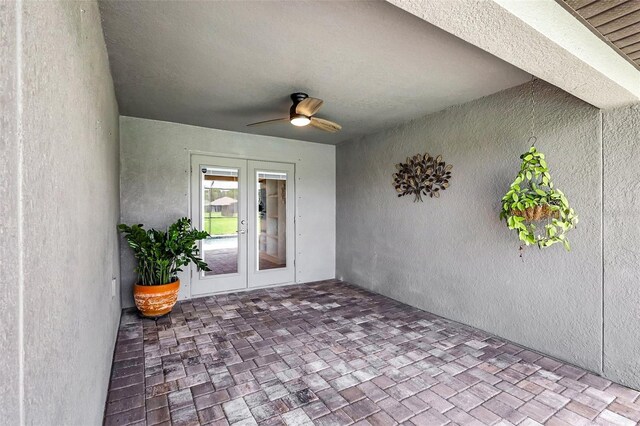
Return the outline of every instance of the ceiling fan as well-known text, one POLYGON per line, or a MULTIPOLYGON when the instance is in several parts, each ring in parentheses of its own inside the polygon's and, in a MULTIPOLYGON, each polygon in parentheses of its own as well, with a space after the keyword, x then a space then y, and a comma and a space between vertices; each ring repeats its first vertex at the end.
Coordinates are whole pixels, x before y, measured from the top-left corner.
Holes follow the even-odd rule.
POLYGON ((310 97, 305 93, 296 92, 290 95, 293 102, 289 113, 289 117, 269 120, 248 124, 247 126, 255 126, 274 123, 287 121, 296 126, 301 127, 310 125, 321 130, 334 133, 341 130, 342 126, 334 122, 314 116, 319 110, 323 104, 323 100, 310 97))

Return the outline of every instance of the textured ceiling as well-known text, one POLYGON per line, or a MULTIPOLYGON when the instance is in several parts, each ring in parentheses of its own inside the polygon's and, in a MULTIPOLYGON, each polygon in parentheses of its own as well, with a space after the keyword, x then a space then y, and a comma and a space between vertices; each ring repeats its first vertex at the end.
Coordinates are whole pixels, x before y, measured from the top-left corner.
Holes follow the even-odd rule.
POLYGON ((640 70, 640 0, 563 0, 578 17, 597 34, 607 41, 640 70))
POLYGON ((121 115, 155 119, 249 133, 253 133, 332 144, 372 132, 523 83, 530 78, 528 74, 386 2, 277 2, 190 2, 102 1, 100 5, 104 30, 121 115), (300 90, 326 101, 318 116, 341 123, 343 130, 335 135, 309 127, 297 128, 286 123, 247 128, 248 123, 286 116, 290 105, 289 94, 300 90))

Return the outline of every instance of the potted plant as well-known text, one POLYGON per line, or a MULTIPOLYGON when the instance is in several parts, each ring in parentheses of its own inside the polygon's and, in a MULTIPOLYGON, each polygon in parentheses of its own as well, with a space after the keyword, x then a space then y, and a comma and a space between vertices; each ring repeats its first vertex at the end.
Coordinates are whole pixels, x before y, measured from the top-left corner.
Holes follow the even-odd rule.
POLYGON ((506 221, 509 229, 515 230, 518 234, 520 240, 527 245, 537 244, 539 248, 548 247, 556 243, 562 243, 567 251, 571 249, 566 235, 569 230, 573 229, 578 222, 578 217, 570 206, 566 197, 560 190, 554 188, 543 153, 538 152, 533 145, 529 150, 520 156, 522 160, 521 168, 517 176, 502 200, 502 210, 499 217, 506 221))
POLYGON ((132 249, 138 264, 135 270, 138 275, 138 281, 134 286, 134 299, 137 307, 144 317, 158 317, 166 314, 171 311, 177 300, 180 283, 177 274, 183 267, 193 262, 199 270, 210 271, 206 263, 198 256, 199 252, 196 242, 209 236, 207 232, 194 229, 191 225, 191 221, 186 217, 180 219, 163 231, 153 229, 145 230, 142 224, 129 226, 121 223, 117 228, 123 233, 128 244, 132 249))

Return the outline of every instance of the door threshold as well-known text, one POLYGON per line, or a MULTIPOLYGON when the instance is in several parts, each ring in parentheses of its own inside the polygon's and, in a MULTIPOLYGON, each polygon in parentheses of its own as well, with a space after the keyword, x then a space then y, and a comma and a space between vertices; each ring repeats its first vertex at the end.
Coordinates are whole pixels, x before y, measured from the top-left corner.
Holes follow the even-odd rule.
POLYGON ((224 290, 216 292, 198 294, 192 295, 191 299, 179 299, 182 300, 192 300, 200 298, 219 295, 226 294, 243 293, 248 291, 266 289, 271 289, 281 287, 286 287, 296 285, 304 285, 314 283, 317 281, 302 283, 290 282, 267 285, 251 287, 240 289, 228 290, 224 290))

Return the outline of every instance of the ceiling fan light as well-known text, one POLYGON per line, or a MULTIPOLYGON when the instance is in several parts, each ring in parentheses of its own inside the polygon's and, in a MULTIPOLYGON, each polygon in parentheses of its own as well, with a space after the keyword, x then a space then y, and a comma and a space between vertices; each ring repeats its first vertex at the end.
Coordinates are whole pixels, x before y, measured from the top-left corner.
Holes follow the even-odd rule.
POLYGON ((290 118, 290 120, 291 124, 295 126, 302 127, 307 125, 311 122, 310 118, 304 115, 300 114, 292 114, 290 118))

